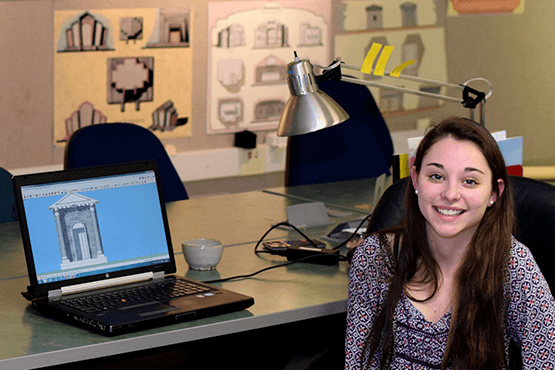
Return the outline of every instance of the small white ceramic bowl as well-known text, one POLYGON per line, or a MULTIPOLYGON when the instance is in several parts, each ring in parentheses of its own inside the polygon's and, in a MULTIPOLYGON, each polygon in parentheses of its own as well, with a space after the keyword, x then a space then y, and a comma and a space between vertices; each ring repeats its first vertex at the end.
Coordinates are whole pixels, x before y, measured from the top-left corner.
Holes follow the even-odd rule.
POLYGON ((186 241, 182 243, 182 248, 186 261, 191 269, 203 271, 214 269, 220 261, 223 251, 223 245, 220 241, 200 238, 186 241))

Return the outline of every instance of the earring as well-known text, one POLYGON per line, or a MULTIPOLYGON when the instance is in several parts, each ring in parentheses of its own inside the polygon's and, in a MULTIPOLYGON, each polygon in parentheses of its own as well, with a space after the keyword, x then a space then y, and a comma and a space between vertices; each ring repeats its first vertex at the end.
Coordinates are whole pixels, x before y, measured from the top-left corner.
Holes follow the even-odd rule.
POLYGON ((492 200, 489 202, 490 207, 491 206, 493 206, 495 202, 492 200))
POLYGON ((415 194, 418 195, 418 190, 415 190, 415 194))

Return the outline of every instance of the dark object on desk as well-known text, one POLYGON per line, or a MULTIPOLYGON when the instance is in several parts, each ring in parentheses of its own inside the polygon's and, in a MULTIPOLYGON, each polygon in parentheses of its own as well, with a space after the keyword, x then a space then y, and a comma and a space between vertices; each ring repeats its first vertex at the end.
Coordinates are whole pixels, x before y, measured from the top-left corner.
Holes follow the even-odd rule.
POLYGON ((245 149, 252 149, 256 148, 256 141, 257 135, 250 131, 246 130, 234 134, 234 146, 237 147, 245 149))
POLYGON ((263 242, 264 248, 271 251, 283 251, 289 249, 290 247, 294 247, 298 248, 299 247, 320 248, 324 248, 327 246, 323 242, 317 239, 313 239, 309 240, 305 239, 299 240, 301 239, 295 240, 280 240, 263 242))
POLYGON ((160 141, 151 131, 138 125, 126 123, 107 123, 83 127, 72 134, 66 146, 64 161, 64 169, 70 169, 147 160, 155 159, 160 172, 164 201, 168 202, 188 199, 188 195, 183 184, 164 147, 160 141))
POLYGON ((342 81, 328 81, 319 84, 320 89, 327 94, 343 107, 350 117, 347 121, 329 128, 307 134, 290 137, 287 152, 285 176, 285 186, 312 184, 377 177, 384 173, 389 174, 389 169, 392 163, 393 145, 389 131, 369 89, 365 86, 357 85, 342 81))
POLYGON ((154 160, 114 165, 17 176, 13 177, 14 191, 30 284, 24 296, 32 301, 34 307, 49 314, 106 335, 112 335, 245 309, 254 303, 253 298, 174 275, 176 267, 165 205, 162 198, 159 174, 154 160))
MULTIPOLYGON (((288 261, 292 261, 291 263, 303 262, 327 265, 335 265, 340 261, 344 261, 345 257, 339 254, 338 248, 334 249, 320 248, 317 244, 324 244, 318 240, 312 240, 293 224, 286 222, 282 222, 272 226, 260 239, 256 244, 254 250, 255 254, 262 253, 269 253, 274 255, 278 255, 286 257, 288 261), (278 241, 270 242, 263 242, 264 238, 274 229, 281 226, 287 226, 292 228, 305 238, 304 240, 289 244, 278 241), (258 251, 259 244, 264 244, 265 251, 258 251)), ((263 272, 267 268, 256 273, 263 272)), ((271 268, 281 267, 278 265, 271 268)), ((253 276, 254 274, 249 275, 253 276)))
POLYGON ((287 251, 285 251, 285 255, 288 261, 295 261, 303 259, 302 262, 326 265, 335 265, 340 261, 341 257, 338 250, 329 249, 325 248, 311 247, 297 246, 293 245, 288 247, 287 251))
POLYGON ((13 188, 11 183, 12 175, 6 170, 0 167, 0 223, 4 223, 17 221, 17 216, 15 206, 15 200, 13 192, 13 188))

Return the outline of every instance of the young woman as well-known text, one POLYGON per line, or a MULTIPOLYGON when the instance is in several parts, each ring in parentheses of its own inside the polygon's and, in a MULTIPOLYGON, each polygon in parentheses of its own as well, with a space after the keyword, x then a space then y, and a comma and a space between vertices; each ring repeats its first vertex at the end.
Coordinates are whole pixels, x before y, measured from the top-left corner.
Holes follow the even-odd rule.
POLYGON ((419 144, 405 198, 405 217, 399 226, 381 231, 368 237, 356 250, 351 263, 346 342, 346 369, 488 369, 508 369, 509 344, 512 339, 521 349, 524 369, 555 369, 555 300, 530 251, 513 237, 514 219, 512 189, 502 155, 494 139, 481 125, 463 118, 449 118, 430 130, 419 144))

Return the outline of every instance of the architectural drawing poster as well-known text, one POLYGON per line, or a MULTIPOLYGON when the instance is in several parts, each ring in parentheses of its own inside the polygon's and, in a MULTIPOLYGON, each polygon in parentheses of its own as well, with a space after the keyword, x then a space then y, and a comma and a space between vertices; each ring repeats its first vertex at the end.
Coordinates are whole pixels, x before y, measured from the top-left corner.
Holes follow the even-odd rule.
MULTIPOLYGON (((416 0, 409 2, 402 0, 342 1, 342 23, 335 38, 335 54, 348 64, 356 66, 362 66, 365 58, 373 43, 394 47, 385 71, 390 72, 397 66, 409 60, 415 60, 416 62, 402 70, 401 74, 442 82, 448 82, 447 76, 444 29, 437 26, 438 15, 434 0, 416 0)), ((379 107, 382 112, 410 113, 411 111, 433 109, 442 105, 441 100, 403 93, 388 89, 369 87, 379 107)), ((389 77, 382 77, 355 71, 351 74, 357 77, 380 83, 438 94, 445 94, 456 97, 459 91, 446 91, 445 87, 389 77)), ((373 66, 378 62, 377 57, 373 66)))
POLYGON ((61 11, 55 12, 54 33, 54 146, 62 146, 74 131, 87 125, 111 122, 129 122, 148 128, 161 138, 191 135, 192 89, 192 61, 191 34, 193 17, 189 8, 140 8, 136 9, 116 9, 61 11))
POLYGON ((286 64, 294 60, 294 51, 302 59, 309 59, 312 64, 327 65, 333 60, 329 56, 329 27, 331 15, 331 0, 301 1, 271 1, 215 2, 209 3, 208 14, 209 28, 207 103, 207 132, 211 134, 235 132, 246 130, 252 131, 277 128, 280 116, 290 95, 286 80, 286 64))

